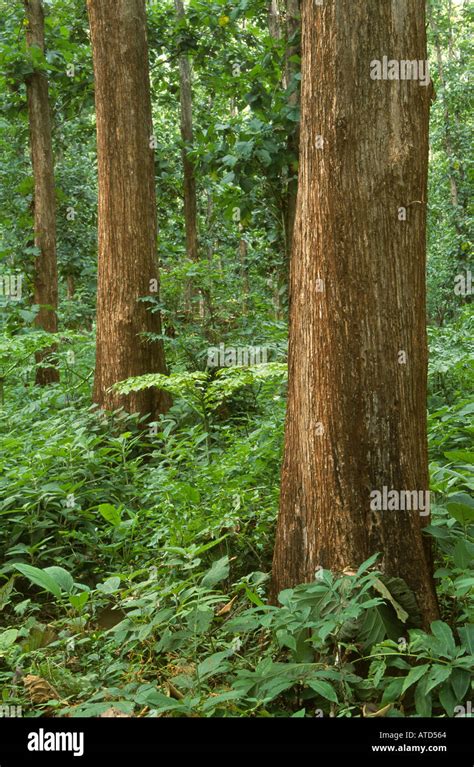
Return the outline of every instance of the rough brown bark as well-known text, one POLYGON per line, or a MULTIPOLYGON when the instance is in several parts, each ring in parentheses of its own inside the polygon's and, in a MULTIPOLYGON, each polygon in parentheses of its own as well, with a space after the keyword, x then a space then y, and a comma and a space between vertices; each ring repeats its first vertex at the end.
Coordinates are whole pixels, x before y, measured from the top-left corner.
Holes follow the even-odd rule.
POLYGON ((427 491, 428 483, 426 416, 427 360, 425 292, 425 256, 429 89, 414 81, 371 80, 370 61, 383 58, 426 60, 425 5, 419 0, 371 0, 361 3, 345 0, 318 5, 309 1, 303 4, 302 73, 302 112, 299 185, 290 289, 289 390, 280 508, 273 565, 273 598, 283 588, 313 579, 318 566, 338 571, 357 566, 375 552, 382 552, 381 568, 387 575, 403 577, 416 595, 425 625, 438 615, 429 551, 422 538, 423 519, 417 511, 371 511, 370 492, 386 487, 395 490, 427 491), (407 221, 399 220, 399 208, 407 208, 407 221))
MULTIPOLYGON (((36 71, 26 78, 31 153, 34 183, 34 224, 35 236, 34 243, 39 252, 35 259, 34 276, 34 301, 40 308, 35 320, 35 325, 42 330, 53 333, 57 332, 58 281, 56 251, 56 208, 51 123, 48 95, 48 82, 44 72, 36 71)), ((44 24, 44 12, 41 0, 24 0, 27 21, 26 38, 28 48, 37 47, 44 53, 45 47, 44 24)), ((47 359, 54 355, 54 348, 49 348, 36 355, 37 368, 36 373, 36 384, 45 385, 59 381, 59 372, 56 367, 47 365, 47 359)))
MULTIPOLYGON (((186 238, 186 247, 187 257, 193 261, 198 259, 198 237, 196 183, 194 165, 189 153, 193 143, 192 95, 191 74, 191 67, 188 55, 181 51, 179 58, 180 88, 181 123, 181 136, 183 144, 182 155, 184 182, 184 207, 186 238)), ((185 10, 183 0, 175 0, 175 7, 178 20, 185 21, 185 10)))
POLYGON ((162 341, 148 342, 143 334, 161 334, 161 321, 159 313, 151 313, 140 297, 158 295, 158 272, 156 252, 157 233, 151 105, 150 99, 145 4, 144 0, 87 0, 94 60, 99 194, 98 231, 97 350, 93 400, 106 409, 122 407, 129 411, 155 416, 167 409, 170 399, 161 391, 150 389, 123 396, 109 390, 113 384, 128 377, 154 372, 165 373, 166 368, 162 341))

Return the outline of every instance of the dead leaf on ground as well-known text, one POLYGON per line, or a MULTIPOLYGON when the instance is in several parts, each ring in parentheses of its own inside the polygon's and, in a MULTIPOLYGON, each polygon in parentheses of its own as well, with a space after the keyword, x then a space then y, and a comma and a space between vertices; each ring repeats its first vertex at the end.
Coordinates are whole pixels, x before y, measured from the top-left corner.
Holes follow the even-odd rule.
POLYGON ((234 603, 238 597, 238 595, 236 595, 226 604, 220 609, 216 612, 216 616, 221 616, 226 614, 230 612, 234 603))
POLYGON ((98 716, 101 718, 130 718, 129 715, 118 709, 117 708, 111 707, 98 716))
POLYGON ((384 717, 390 711, 392 707, 391 703, 379 709, 378 708, 378 704, 368 703, 363 706, 363 718, 373 718, 384 717))
POLYGON ((60 696, 53 686, 46 680, 38 676, 32 675, 26 675, 23 679, 23 683, 28 693, 32 703, 43 704, 51 700, 60 700, 60 696))

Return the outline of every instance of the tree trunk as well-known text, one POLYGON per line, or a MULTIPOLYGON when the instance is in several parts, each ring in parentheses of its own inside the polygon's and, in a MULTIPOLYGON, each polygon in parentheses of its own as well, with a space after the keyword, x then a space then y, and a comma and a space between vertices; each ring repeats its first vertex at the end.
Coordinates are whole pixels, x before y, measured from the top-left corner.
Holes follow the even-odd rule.
POLYGON ((249 271, 247 253, 248 255, 248 244, 242 231, 242 226, 238 225, 241 232, 239 243, 239 258, 242 289, 242 314, 245 316, 248 312, 248 302, 250 291, 249 271))
POLYGON ((72 300, 74 298, 75 294, 75 279, 73 275, 69 274, 68 274, 66 278, 67 290, 67 298, 68 300, 72 300))
POLYGON ((281 39, 281 25, 279 9, 277 0, 270 0, 268 8, 268 26, 271 37, 275 39, 281 39))
MULTIPOLYGON (((456 122, 451 114, 446 93, 446 84, 440 35, 433 8, 429 6, 428 19, 431 30, 438 68, 438 74, 440 86, 440 98, 443 109, 444 125, 444 132, 443 141, 448 163, 448 173, 450 188, 450 198, 453 211, 453 222, 460 244, 464 241, 469 241, 470 237, 464 224, 469 216, 466 206, 468 197, 462 194, 462 204, 461 204, 457 178, 463 179, 465 175, 463 160, 455 150, 455 134, 456 122)), ((452 16, 452 4, 448 3, 447 13, 450 23, 448 31, 448 64, 452 63, 454 59, 451 22, 452 16)), ((459 247, 458 254, 459 267, 465 266, 468 259, 468 252, 463 252, 459 247)))
POLYGON ((155 416, 166 411, 170 399, 162 392, 151 388, 122 397, 109 390, 113 384, 128 377, 154 372, 167 373, 162 340, 149 341, 143 334, 161 334, 161 319, 159 313, 151 313, 140 297, 158 296, 157 235, 151 105, 149 83, 145 4, 144 0, 87 0, 94 61, 99 194, 98 223, 97 349, 93 400, 106 409, 122 407, 129 411, 155 416))
POLYGON ((379 565, 386 574, 403 578, 416 595, 425 626, 439 615, 432 577, 429 547, 422 539, 422 526, 429 519, 418 511, 374 511, 373 491, 428 491, 426 406, 427 364, 425 289, 425 255, 429 90, 417 81, 371 80, 371 62, 382 57, 426 60, 425 6, 418 0, 400 2, 340 0, 336 3, 304 3, 302 49, 302 112, 299 186, 290 287, 289 388, 280 508, 273 565, 273 599, 282 588, 313 580, 318 566, 338 571, 356 567, 375 552, 383 553, 379 565))
MULTIPOLYGON (((189 152, 193 144, 192 98, 191 75, 191 68, 189 58, 185 52, 181 52, 179 58, 180 88, 181 122, 181 135, 183 144, 182 155, 184 182, 184 207, 186 238, 186 247, 187 257, 194 261, 198 259, 198 238, 196 184, 193 161, 190 156, 189 152)), ((175 7, 178 20, 184 24, 185 18, 185 12, 183 0, 175 0, 175 7)))
MULTIPOLYGON (((35 259, 34 278, 34 301, 40 308, 35 320, 35 325, 42 330, 53 333, 57 332, 58 281, 56 253, 56 208, 51 123, 48 95, 48 82, 44 72, 36 71, 26 78, 27 95, 30 135, 30 144, 34 182, 34 222, 35 238, 34 243, 39 252, 35 259)), ((45 47, 44 24, 44 11, 40 0, 24 0, 27 21, 26 38, 28 48, 37 47, 44 53, 45 47)), ((54 355, 54 348, 49 348, 36 355, 36 361, 39 366, 36 371, 36 384, 45 385, 59 381, 59 373, 57 368, 47 365, 47 359, 54 355)))

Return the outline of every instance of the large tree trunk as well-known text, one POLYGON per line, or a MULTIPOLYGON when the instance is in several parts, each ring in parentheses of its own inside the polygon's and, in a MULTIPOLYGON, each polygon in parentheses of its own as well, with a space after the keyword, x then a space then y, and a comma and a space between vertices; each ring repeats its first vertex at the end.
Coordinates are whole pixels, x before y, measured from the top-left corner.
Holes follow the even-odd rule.
POLYGON ((88 6, 94 61, 99 192, 98 227, 97 353, 93 400, 106 409, 123 407, 129 411, 155 416, 165 411, 169 403, 168 396, 152 388, 123 397, 109 390, 114 383, 129 377, 153 372, 166 373, 162 340, 150 342, 142 334, 161 334, 161 321, 159 313, 151 313, 140 297, 158 296, 157 236, 151 108, 149 83, 145 4, 144 0, 88 0, 88 6))
POLYGON ((273 565, 273 598, 282 588, 313 579, 318 566, 339 571, 357 566, 375 552, 382 552, 381 567, 387 575, 403 577, 416 595, 425 625, 438 615, 428 547, 422 539, 422 526, 428 520, 417 511, 372 511, 371 492, 384 490, 428 491, 426 413, 427 361, 425 294, 425 255, 429 90, 416 81, 372 80, 370 62, 381 57, 426 60, 424 4, 418 0, 367 0, 363 4, 345 0, 318 5, 308 0, 303 6, 301 151, 298 199, 290 287, 289 392, 280 508, 273 565))
MULTIPOLYGON (((193 159, 189 156, 193 143, 192 97, 191 74, 191 68, 189 58, 185 52, 181 52, 179 58, 180 88, 181 122, 181 135, 183 144, 182 155, 184 182, 184 207, 187 257, 192 260, 198 260, 198 237, 197 214, 196 184, 193 159)), ((178 20, 184 23, 185 17, 185 12, 183 0, 175 0, 175 7, 178 20)))
MULTIPOLYGON (((30 144, 34 181, 34 224, 35 236, 34 243, 39 252, 35 259, 34 278, 34 303, 41 307, 34 321, 38 328, 53 333, 57 331, 58 282, 56 252, 56 208, 50 108, 48 98, 48 82, 44 72, 36 71, 26 78, 30 136, 30 144)), ((43 6, 40 0, 24 0, 27 21, 26 38, 28 47, 38 47, 44 54, 45 46, 43 6)), ((53 347, 36 355, 36 361, 39 366, 36 372, 36 384, 45 385, 59 381, 59 373, 56 368, 47 365, 47 359, 55 352, 53 347)))

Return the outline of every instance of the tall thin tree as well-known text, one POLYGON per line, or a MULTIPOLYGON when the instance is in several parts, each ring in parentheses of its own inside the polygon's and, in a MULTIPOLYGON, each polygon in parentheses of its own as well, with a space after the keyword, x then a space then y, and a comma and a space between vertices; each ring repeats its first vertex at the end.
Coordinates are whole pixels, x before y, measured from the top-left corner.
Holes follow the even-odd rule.
MULTIPOLYGON (((194 163, 191 156, 194 138, 192 108, 192 80, 190 59, 185 49, 182 45, 179 58, 180 108, 181 119, 182 157, 184 181, 184 207, 186 238, 186 249, 188 258, 194 261, 198 259, 198 233, 196 183, 194 163)), ((183 0, 174 0, 177 19, 184 29, 185 19, 185 8, 183 0)))
POLYGON ((87 0, 94 60, 99 195, 98 234, 97 347, 94 389, 94 401, 108 410, 121 406, 128 410, 154 416, 167 410, 169 399, 163 392, 151 389, 120 396, 111 389, 114 383, 128 377, 154 372, 166 373, 163 344, 157 337, 161 334, 161 321, 159 312, 152 313, 143 298, 158 293, 157 235, 153 140, 146 28, 145 0, 87 0))
MULTIPOLYGON (((35 258, 34 275, 34 303, 40 307, 34 322, 38 328, 53 333, 57 332, 58 281, 56 247, 56 207, 51 119, 48 92, 48 81, 44 72, 38 67, 26 79, 31 154, 34 182, 34 243, 39 252, 35 258)), ((32 52, 37 48, 44 56, 45 46, 44 12, 41 0, 24 0, 27 21, 26 32, 27 48, 32 52)), ((48 365, 48 360, 54 352, 54 348, 48 348, 37 354, 36 384, 45 385, 59 381, 59 373, 55 365, 48 365)))
POLYGON ((419 0, 367 0, 363 4, 347 0, 318 3, 308 0, 302 6, 302 108, 298 202, 290 285, 289 391, 280 507, 273 566, 273 591, 313 579, 319 566, 336 570, 356 567, 376 551, 382 554, 380 565, 386 574, 403 578, 415 593, 425 626, 438 615, 428 542, 423 540, 428 482, 426 407, 427 361, 425 290, 425 254, 429 95, 424 79, 384 79, 383 57, 396 62, 401 60, 420 61, 415 70, 423 75, 427 58, 424 3, 419 0), (371 79, 379 71, 382 79, 371 79))

